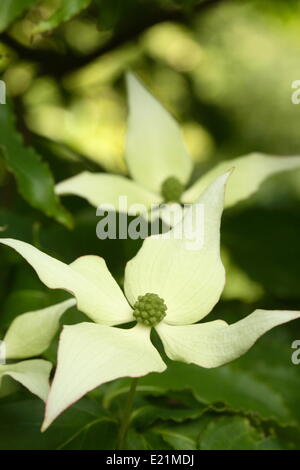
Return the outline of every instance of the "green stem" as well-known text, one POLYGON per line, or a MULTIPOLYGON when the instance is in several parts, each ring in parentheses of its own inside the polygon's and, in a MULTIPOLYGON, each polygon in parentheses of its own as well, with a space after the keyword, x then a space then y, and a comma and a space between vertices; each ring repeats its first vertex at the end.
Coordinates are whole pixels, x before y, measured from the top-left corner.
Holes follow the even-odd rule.
POLYGON ((122 419, 120 428, 119 433, 117 445, 117 450, 121 450, 124 446, 126 438, 130 423, 130 419, 131 415, 132 407, 138 381, 138 378, 133 378, 132 380, 130 389, 128 393, 124 414, 122 419))

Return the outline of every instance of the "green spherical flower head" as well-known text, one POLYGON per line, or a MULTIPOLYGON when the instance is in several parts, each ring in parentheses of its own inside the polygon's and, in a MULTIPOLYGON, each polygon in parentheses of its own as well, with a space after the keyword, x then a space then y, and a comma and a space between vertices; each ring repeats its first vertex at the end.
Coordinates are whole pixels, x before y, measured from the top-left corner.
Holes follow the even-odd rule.
POLYGON ((139 297, 134 306, 133 316, 137 322, 147 326, 152 327, 156 326, 165 317, 167 308, 165 304, 163 299, 156 294, 152 293, 147 293, 144 295, 139 297))
POLYGON ((180 199, 183 192, 184 187, 182 183, 175 177, 171 176, 172 177, 169 177, 162 183, 161 192, 165 202, 180 202, 180 199))

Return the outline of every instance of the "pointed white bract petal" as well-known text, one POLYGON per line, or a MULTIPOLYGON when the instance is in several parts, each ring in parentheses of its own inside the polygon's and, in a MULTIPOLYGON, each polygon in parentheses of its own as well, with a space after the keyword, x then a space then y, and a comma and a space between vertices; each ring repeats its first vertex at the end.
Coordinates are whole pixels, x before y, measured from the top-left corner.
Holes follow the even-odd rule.
POLYGON ((0 388, 2 379, 6 376, 9 376, 21 384, 44 401, 46 400, 49 390, 49 377, 52 365, 49 361, 37 359, 19 362, 14 364, 0 365, 0 388))
POLYGON ((98 325, 90 323, 83 323, 72 326, 65 326, 61 336, 58 353, 58 365, 47 403, 45 420, 43 426, 44 431, 58 415, 88 392, 106 382, 122 377, 136 377, 143 376, 151 372, 162 372, 166 367, 159 354, 150 341, 150 328, 138 325, 131 329, 122 329, 98 325))
POLYGON ((125 293, 132 306, 136 301, 138 296, 149 292, 154 293, 163 298, 167 306, 166 322, 170 324, 187 324, 195 322, 207 315, 219 299, 225 283, 225 274, 220 255, 220 223, 223 205, 225 186, 229 173, 225 173, 211 184, 196 204, 190 206, 181 221, 165 234, 146 239, 137 255, 127 263, 125 274, 125 293))
POLYGON ((263 181, 274 174, 300 167, 300 156, 274 156, 257 153, 252 153, 238 158, 222 162, 198 179, 195 184, 184 193, 182 197, 182 201, 188 203, 195 202, 206 187, 219 175, 223 173, 230 168, 234 167, 235 171, 230 179, 226 193, 225 203, 225 207, 229 207, 250 196, 257 190, 263 181))
POLYGON ((169 113, 140 82, 133 74, 127 74, 127 85, 129 97, 129 117, 127 138, 126 145, 126 160, 131 174, 135 181, 136 181, 149 190, 159 193, 162 184, 165 179, 172 176, 177 177, 184 185, 188 181, 192 168, 192 161, 188 154, 183 142, 180 130, 176 121, 169 113))
POLYGON ((136 215, 139 210, 134 207, 138 204, 144 205, 146 210, 150 209, 152 205, 161 203, 161 197, 143 188, 133 181, 121 176, 101 173, 96 173, 84 172, 63 181, 56 185, 55 191, 59 195, 76 195, 86 199, 92 205, 96 207, 113 207, 117 211, 122 212, 126 212, 131 215, 136 215), (126 197, 126 206, 125 202, 126 197))
POLYGON ((96 322, 111 325, 124 323, 132 320, 131 310, 121 290, 111 275, 103 259, 97 256, 84 256, 74 261, 72 264, 68 265, 46 254, 29 244, 18 240, 10 239, 0 239, 0 243, 11 247, 15 250, 28 261, 37 273, 41 281, 48 287, 54 289, 63 289, 68 291, 73 294, 77 301, 78 308, 96 322))
POLYGON ((43 309, 23 314, 15 318, 8 330, 4 339, 6 350, 6 359, 22 359, 37 356, 46 350, 49 346, 59 326, 59 320, 65 311, 76 304, 76 300, 72 298, 60 303, 43 309))
POLYGON ((166 353, 171 359, 188 363, 192 363, 207 368, 217 367, 234 360, 249 350, 257 340, 261 336, 274 327, 296 319, 300 318, 300 311, 277 311, 257 310, 243 319, 231 325, 221 320, 214 321, 201 324, 181 326, 171 326, 163 323, 159 324, 156 328, 163 343, 166 353))

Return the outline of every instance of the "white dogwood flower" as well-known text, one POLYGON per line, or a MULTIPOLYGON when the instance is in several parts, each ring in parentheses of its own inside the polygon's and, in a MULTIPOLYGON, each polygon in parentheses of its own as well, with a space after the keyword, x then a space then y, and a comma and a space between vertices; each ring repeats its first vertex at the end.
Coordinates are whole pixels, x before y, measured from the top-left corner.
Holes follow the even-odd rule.
POLYGON ((10 379, 14 379, 40 398, 45 401, 49 391, 49 376, 52 366, 51 362, 41 359, 30 359, 40 355, 48 348, 54 336, 58 329, 60 317, 67 309, 76 304, 75 299, 71 299, 43 309, 22 314, 16 317, 7 331, 5 336, 0 346, 1 351, 0 358, 0 396, 7 394, 11 388, 10 379), (16 362, 21 359, 22 361, 16 362))
POLYGON ((119 211, 119 196, 127 196, 127 207, 120 211, 127 211, 131 216, 141 212, 136 203, 142 204, 148 211, 152 206, 165 202, 193 203, 197 200, 205 188, 217 177, 224 173, 229 168, 234 167, 235 171, 230 180, 226 194, 225 207, 231 206, 253 194, 264 180, 275 173, 300 167, 300 156, 273 156, 259 153, 255 153, 222 162, 202 176, 190 187, 184 190, 189 181, 193 167, 192 160, 188 154, 182 139, 180 129, 176 121, 169 113, 138 80, 133 74, 127 74, 127 84, 129 99, 129 119, 125 155, 131 179, 121 176, 102 173, 93 173, 86 171, 57 184, 56 191, 58 195, 73 194, 84 198, 92 205, 98 207, 108 204, 119 211))
POLYGON ((230 171, 218 178, 206 189, 197 202, 188 209, 178 225, 170 230, 170 235, 181 227, 190 228, 181 232, 198 235, 193 229, 195 208, 201 205, 204 209, 204 238, 202 247, 195 251, 188 249, 187 239, 161 235, 147 238, 138 253, 126 266, 124 288, 125 295, 109 272, 103 259, 96 256, 84 256, 67 265, 47 255, 29 244, 14 239, 0 239, 0 242, 15 249, 33 266, 42 281, 50 288, 61 288, 73 293, 77 300, 77 307, 97 323, 85 322, 70 326, 65 326, 61 335, 58 352, 58 364, 47 402, 45 419, 43 429, 47 428, 58 415, 92 389, 106 382, 125 376, 138 377, 153 372, 162 372, 166 366, 150 339, 151 328, 155 328, 162 341, 166 354, 172 359, 209 368, 220 366, 239 357, 247 351, 261 335, 277 325, 282 324, 300 317, 300 312, 257 310, 245 318, 231 325, 222 320, 214 320, 210 322, 196 323, 205 318, 218 301, 225 283, 225 273, 220 254, 220 224, 224 201, 225 187, 230 171), (121 328, 115 326, 135 321, 133 328, 121 328))

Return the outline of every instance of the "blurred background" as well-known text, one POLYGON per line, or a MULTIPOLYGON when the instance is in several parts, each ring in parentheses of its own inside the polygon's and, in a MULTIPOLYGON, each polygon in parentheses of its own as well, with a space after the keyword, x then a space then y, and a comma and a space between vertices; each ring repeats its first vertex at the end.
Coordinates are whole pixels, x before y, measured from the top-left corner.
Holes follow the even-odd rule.
MULTIPOLYGON (((7 105, 0 105, 0 234, 25 240, 68 263, 80 255, 94 253, 104 257, 117 280, 122 286, 125 263, 138 251, 141 242, 126 240, 99 241, 96 237, 96 211, 79 198, 71 197, 58 201, 53 192, 54 183, 83 171, 105 171, 127 175, 124 152, 127 118, 127 105, 124 75, 127 70, 135 72, 180 123, 186 144, 195 163, 193 180, 220 161, 256 151, 279 155, 300 154, 300 105, 292 104, 293 82, 300 79, 300 2, 296 0, 206 0, 70 0, 18 1, 2 0, 0 15, 0 78, 6 83, 7 105)), ((230 365, 210 372, 181 364, 170 368, 166 377, 145 378, 145 384, 159 386, 165 401, 150 401, 156 415, 172 403, 184 411, 180 419, 169 413, 165 420, 150 419, 142 429, 137 425, 131 436, 131 448, 141 448, 145 439, 149 448, 300 448, 300 367, 291 362, 291 342, 300 338, 300 324, 296 323, 270 332, 248 355, 230 365)), ((210 317, 235 321, 257 308, 300 310, 300 170, 277 175, 265 182, 257 194, 224 213, 222 227, 222 255, 227 271, 227 284, 221 300, 210 317)), ((0 269, 0 333, 4 331, 15 316, 28 310, 45 306, 64 298, 65 294, 46 290, 29 267, 16 254, 1 248, 0 269)), ((41 405, 24 391, 0 400, 0 448, 55 448, 61 444, 53 430, 41 437, 37 428, 28 427, 28 437, 23 434, 28 401, 40 420, 41 405)), ((66 315, 64 322, 75 322, 85 317, 74 310, 66 315)), ((55 360, 55 344, 45 355, 55 360)))

